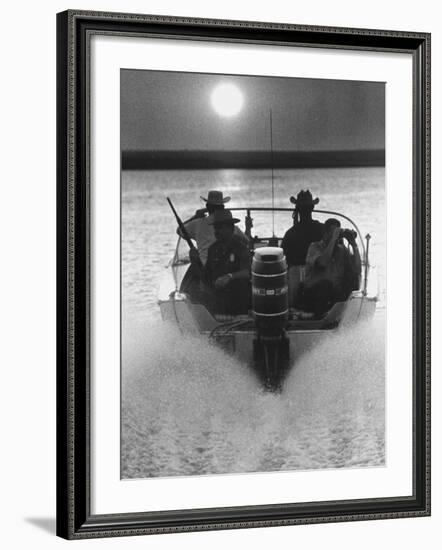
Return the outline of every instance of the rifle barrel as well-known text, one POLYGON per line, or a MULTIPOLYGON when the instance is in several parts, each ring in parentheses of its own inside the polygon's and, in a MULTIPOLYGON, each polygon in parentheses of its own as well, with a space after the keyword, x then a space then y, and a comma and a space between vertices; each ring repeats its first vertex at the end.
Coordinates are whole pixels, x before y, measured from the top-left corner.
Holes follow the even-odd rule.
MULTIPOLYGON (((182 236, 188 245, 191 250, 197 250, 193 243, 186 229, 184 224, 175 209, 169 197, 166 198, 172 210, 177 222, 182 236)), ((203 266, 200 258, 198 256, 197 266, 202 270, 203 266)))
POLYGON ((195 248, 195 247, 189 236, 184 224, 175 209, 169 197, 166 197, 167 200, 173 212, 183 237, 184 238, 191 249, 195 248))

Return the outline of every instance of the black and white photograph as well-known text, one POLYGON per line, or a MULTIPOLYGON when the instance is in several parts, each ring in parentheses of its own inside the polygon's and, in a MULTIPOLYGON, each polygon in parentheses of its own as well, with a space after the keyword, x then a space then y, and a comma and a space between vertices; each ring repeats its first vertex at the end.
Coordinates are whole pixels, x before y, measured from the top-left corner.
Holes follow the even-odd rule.
POLYGON ((367 5, 348 0, 285 1, 117 0, 37 3, 28 0, 3 6, 2 61, 2 268, 2 547, 8 550, 57 550, 86 541, 87 550, 247 550, 409 550, 437 548, 442 536, 442 338, 442 214, 442 107, 442 28, 437 0, 397 3, 373 0, 367 5))
POLYGON ((386 464, 385 437, 386 259, 385 118, 385 82, 381 82, 120 69, 121 208, 121 479, 133 479, 382 467, 386 464))

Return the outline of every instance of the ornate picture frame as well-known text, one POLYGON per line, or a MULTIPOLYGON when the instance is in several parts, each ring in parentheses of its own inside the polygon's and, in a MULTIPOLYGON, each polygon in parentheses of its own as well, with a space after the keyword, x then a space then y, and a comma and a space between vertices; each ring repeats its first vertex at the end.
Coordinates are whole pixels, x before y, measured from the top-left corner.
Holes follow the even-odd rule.
POLYGON ((68 10, 57 15, 57 361, 57 535, 72 539, 238 528, 426 516, 430 514, 430 34, 392 31, 182 18, 164 16, 109 13, 68 10), (94 106, 90 96, 91 74, 95 62, 91 41, 95 36, 125 38, 136 40, 153 37, 169 41, 193 41, 200 44, 246 44, 250 45, 360 53, 375 52, 398 56, 410 56, 412 64, 412 158, 406 160, 411 165, 413 218, 408 221, 412 232, 412 280, 412 404, 412 427, 411 494, 392 494, 384 497, 319 500, 203 508, 138 510, 123 509, 110 513, 95 513, 92 505, 94 468, 91 422, 94 412, 93 316, 91 274, 95 251, 91 244, 91 228, 94 224, 93 193, 94 180, 91 171, 91 119, 94 106))

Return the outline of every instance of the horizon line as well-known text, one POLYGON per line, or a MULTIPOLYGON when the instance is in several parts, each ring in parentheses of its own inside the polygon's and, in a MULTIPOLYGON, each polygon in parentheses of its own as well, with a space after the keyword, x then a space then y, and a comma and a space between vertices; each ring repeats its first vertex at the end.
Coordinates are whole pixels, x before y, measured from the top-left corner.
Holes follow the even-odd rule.
POLYGON ((141 150, 128 149, 121 151, 121 166, 123 170, 140 169, 162 170, 169 169, 220 169, 235 168, 239 169, 284 168, 344 167, 356 167, 385 166, 385 149, 324 150, 320 151, 278 150, 271 155, 270 151, 250 150, 191 150, 187 149, 173 150, 141 150))

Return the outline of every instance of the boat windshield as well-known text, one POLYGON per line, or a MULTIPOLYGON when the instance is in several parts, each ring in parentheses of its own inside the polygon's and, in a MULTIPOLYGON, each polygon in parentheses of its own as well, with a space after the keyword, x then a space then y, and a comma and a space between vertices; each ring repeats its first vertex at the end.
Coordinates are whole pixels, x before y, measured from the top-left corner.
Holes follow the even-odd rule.
MULTIPOLYGON (((235 216, 241 220, 238 224, 239 228, 251 238, 255 248, 268 245, 270 241, 272 245, 280 245, 285 232, 293 225, 293 208, 244 207, 230 208, 230 210, 235 212, 235 216), (252 221, 252 226, 249 227, 248 219, 252 221), (274 235, 277 242, 271 240, 274 235)), ((338 212, 314 209, 314 218, 322 223, 328 218, 333 217, 340 220, 342 228, 354 229, 357 234, 357 243, 361 253, 362 262, 364 263, 366 255, 365 252, 366 248, 364 239, 357 225, 347 216, 338 212)), ((174 266, 188 262, 188 245, 183 239, 179 238, 172 263, 174 266)))

